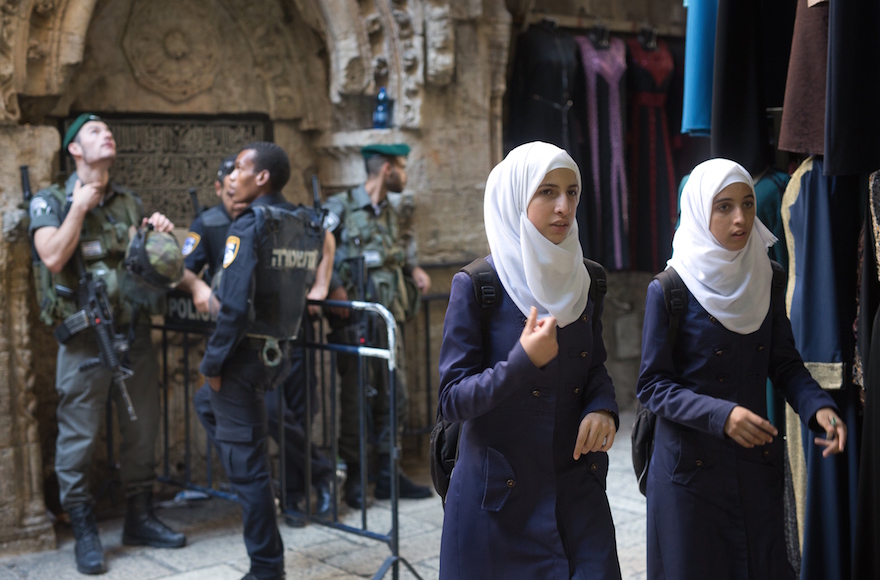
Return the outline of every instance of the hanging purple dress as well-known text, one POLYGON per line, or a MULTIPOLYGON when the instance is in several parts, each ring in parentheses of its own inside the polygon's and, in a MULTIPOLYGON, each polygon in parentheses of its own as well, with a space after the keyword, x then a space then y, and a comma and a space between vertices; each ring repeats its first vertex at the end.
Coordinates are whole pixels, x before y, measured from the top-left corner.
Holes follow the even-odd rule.
POLYGON ((588 137, 584 159, 588 161, 581 168, 584 178, 583 191, 578 209, 582 246, 592 248, 591 258, 600 261, 607 269, 620 270, 629 268, 628 186, 626 180, 621 86, 625 83, 626 61, 625 42, 613 37, 607 49, 596 49, 588 37, 580 36, 575 39, 580 49, 586 80, 587 113, 584 132, 588 137))

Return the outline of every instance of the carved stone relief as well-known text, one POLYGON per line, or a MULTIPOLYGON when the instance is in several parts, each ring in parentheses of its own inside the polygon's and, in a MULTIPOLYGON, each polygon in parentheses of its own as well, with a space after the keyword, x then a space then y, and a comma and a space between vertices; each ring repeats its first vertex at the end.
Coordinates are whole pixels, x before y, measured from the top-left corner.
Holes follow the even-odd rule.
POLYGON ((451 82, 455 66, 455 45, 454 22, 451 17, 449 4, 429 2, 425 6, 425 34, 427 67, 426 72, 426 81, 438 85, 445 85, 451 82))
POLYGON ((142 86, 163 96, 174 103, 184 101, 212 86, 217 69, 216 25, 213 21, 212 14, 203 3, 168 0, 134 0, 122 42, 123 51, 132 69, 135 78, 142 86))
POLYGON ((16 29, 19 25, 18 8, 19 0, 3 0, 0 4, 0 123, 9 123, 17 121, 19 113, 16 90, 14 86, 14 77, 15 71, 14 67, 13 40, 16 29))

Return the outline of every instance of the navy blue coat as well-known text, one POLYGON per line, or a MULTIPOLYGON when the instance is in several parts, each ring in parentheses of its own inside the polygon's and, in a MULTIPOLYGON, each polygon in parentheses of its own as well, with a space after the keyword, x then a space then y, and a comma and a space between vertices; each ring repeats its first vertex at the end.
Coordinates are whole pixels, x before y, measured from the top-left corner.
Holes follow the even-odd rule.
POLYGON ((606 355, 600 324, 592 325, 593 316, 602 317, 590 300, 581 318, 558 331, 559 355, 541 370, 530 361, 519 341, 526 319, 504 291, 497 307, 493 308, 487 354, 481 332, 480 311, 469 275, 460 272, 453 278, 440 355, 439 411, 444 419, 463 422, 458 461, 452 474, 444 519, 440 559, 440 578, 620 579, 612 517, 605 493, 608 459, 606 453, 590 453, 575 462, 572 456, 581 419, 591 411, 608 410, 618 417, 613 386, 604 366, 606 355))
POLYGON ((767 445, 746 450, 724 434, 723 427, 730 412, 737 404, 767 418, 766 383, 768 376, 795 410, 816 429, 815 414, 822 407, 836 408, 834 401, 812 379, 795 347, 790 323, 781 304, 775 302, 759 330, 745 336, 726 329, 688 292, 687 308, 681 313, 674 349, 665 341, 669 322, 661 284, 653 280, 648 288, 643 332, 642 359, 636 394, 643 405, 658 415, 654 449, 647 482, 647 534, 648 578, 655 579, 687 580, 762 580, 794 580, 794 573, 786 558, 783 501, 783 440, 780 435, 767 445))

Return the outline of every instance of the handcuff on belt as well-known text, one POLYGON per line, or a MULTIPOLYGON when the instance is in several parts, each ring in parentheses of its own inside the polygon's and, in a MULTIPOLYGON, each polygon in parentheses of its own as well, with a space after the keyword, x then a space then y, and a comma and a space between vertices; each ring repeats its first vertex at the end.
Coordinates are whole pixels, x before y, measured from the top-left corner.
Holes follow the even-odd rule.
POLYGON ((283 350, 278 338, 270 336, 264 335, 248 334, 247 337, 253 339, 258 339, 264 341, 263 347, 259 352, 260 361, 266 366, 271 368, 279 365, 282 360, 283 350))

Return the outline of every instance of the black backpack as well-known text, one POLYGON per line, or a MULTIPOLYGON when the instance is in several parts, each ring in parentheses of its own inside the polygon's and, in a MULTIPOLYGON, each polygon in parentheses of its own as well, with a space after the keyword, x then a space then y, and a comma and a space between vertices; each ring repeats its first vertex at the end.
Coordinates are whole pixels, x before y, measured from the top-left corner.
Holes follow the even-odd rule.
MULTIPOLYGON (((461 423, 443 420, 440 416, 438 407, 436 423, 430 435, 430 468, 434 488, 440 496, 444 506, 452 472, 458 457, 458 447, 461 423)), ((478 258, 460 270, 471 277, 476 300, 481 306, 480 320, 481 334, 483 338, 483 352, 488 354, 488 341, 491 321, 492 309, 497 306, 502 290, 494 268, 483 258, 478 258)), ((607 290, 605 269, 600 263, 585 258, 584 263, 589 273, 591 280, 589 295, 594 302, 594 311, 597 310, 607 290)), ((593 324, 597 324, 597 317, 593 318, 593 324)))
MULTIPOLYGON (((656 421, 656 415, 638 402, 636 416, 631 435, 633 467, 637 478, 640 492, 645 496, 648 470, 653 451, 656 421)), ((654 279, 659 281, 663 290, 666 308, 670 321, 665 341, 674 348, 681 313, 686 308, 688 292, 682 280, 674 268, 670 267, 656 275, 654 279)), ((771 309, 774 309, 782 298, 786 284, 786 272, 780 264, 771 260, 773 271, 771 298, 771 309)))

